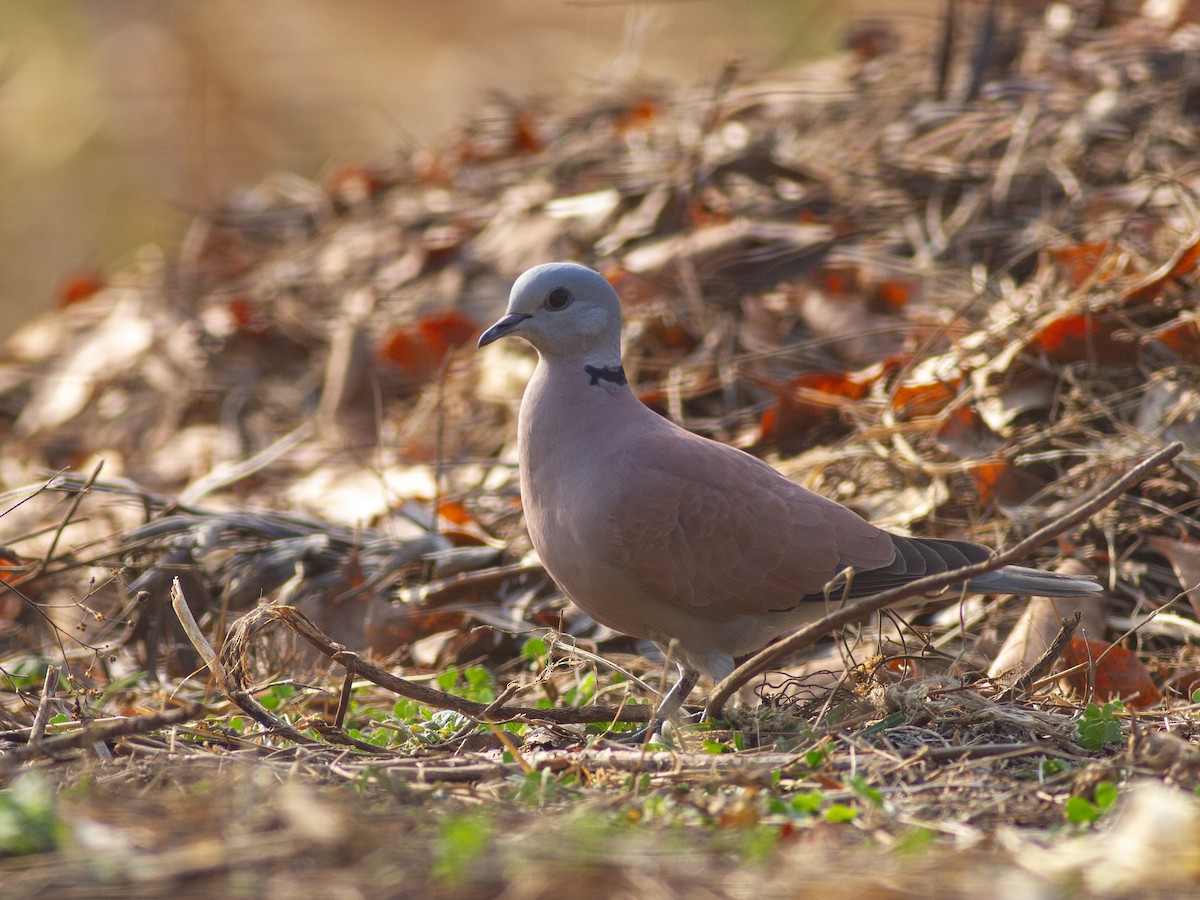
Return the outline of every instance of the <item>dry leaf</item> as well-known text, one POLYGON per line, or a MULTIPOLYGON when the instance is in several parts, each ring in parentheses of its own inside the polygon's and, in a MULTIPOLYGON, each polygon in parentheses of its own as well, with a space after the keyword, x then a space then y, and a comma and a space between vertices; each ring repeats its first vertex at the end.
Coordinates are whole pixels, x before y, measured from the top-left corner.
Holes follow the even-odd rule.
POLYGON ((1200 542, 1190 541, 1180 541, 1157 535, 1149 535, 1145 538, 1147 545, 1167 559, 1179 580, 1186 595, 1194 611, 1200 616, 1200 542))
POLYGON ((1140 707, 1151 706, 1161 701, 1162 696, 1152 680, 1148 669, 1132 651, 1103 641, 1072 638, 1063 656, 1063 663, 1072 669, 1064 674, 1064 679, 1079 696, 1093 699, 1097 702, 1120 700, 1131 706, 1140 707))

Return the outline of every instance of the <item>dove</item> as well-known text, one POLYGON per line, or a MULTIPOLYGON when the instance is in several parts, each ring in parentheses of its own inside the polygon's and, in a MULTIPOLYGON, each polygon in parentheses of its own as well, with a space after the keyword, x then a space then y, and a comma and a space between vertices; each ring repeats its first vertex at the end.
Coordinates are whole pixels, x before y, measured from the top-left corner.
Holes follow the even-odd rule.
MULTIPOLYGON (((568 598, 592 618, 618 632, 657 643, 679 667, 679 679, 662 697, 645 730, 652 734, 677 712, 703 673, 715 682, 730 674, 737 659, 824 615, 832 605, 990 558, 987 547, 964 541, 900 536, 875 526, 845 506, 790 481, 764 461, 728 445, 691 433, 645 406, 632 391, 622 367, 622 313, 619 295, 600 273, 575 263, 556 262, 530 268, 514 282, 505 314, 479 337, 480 348, 504 337, 521 337, 536 349, 538 360, 517 414, 520 492, 528 533, 544 568, 568 598)), ((1020 566, 1007 566, 965 582, 965 591, 1058 597, 1096 593, 1102 589, 1094 581, 1020 566)))

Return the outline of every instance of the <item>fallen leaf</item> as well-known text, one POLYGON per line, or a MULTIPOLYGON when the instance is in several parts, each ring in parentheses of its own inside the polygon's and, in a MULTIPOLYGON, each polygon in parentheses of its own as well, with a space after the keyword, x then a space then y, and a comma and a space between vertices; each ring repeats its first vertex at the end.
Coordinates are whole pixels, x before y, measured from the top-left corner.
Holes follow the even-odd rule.
POLYGON ((1044 487, 1044 483, 1027 472, 1003 460, 979 462, 971 467, 971 473, 975 481, 981 502, 985 505, 995 503, 1002 507, 1014 507, 1023 504, 1044 487))
POLYGON ((1156 342, 1174 352, 1184 361, 1200 364, 1200 317, 1192 313, 1191 315, 1181 316, 1172 321, 1152 330, 1140 340, 1143 345, 1156 342))
POLYGON ((879 281, 871 295, 870 309, 874 312, 888 312, 895 313, 904 309, 917 293, 917 286, 916 281, 896 277, 879 281))
POLYGON ((1180 248, 1171 259, 1148 276, 1127 289, 1122 295, 1121 299, 1126 302, 1139 301, 1144 302, 1156 299, 1168 284, 1192 272, 1200 262, 1200 235, 1189 243, 1180 248))
POLYGON ((989 456, 1003 445, 1003 440, 986 424, 975 405, 962 405, 946 410, 934 434, 935 440, 940 447, 961 459, 977 459, 989 456))
MULTIPOLYGON (((1022 615, 996 654, 988 670, 989 677, 999 677, 1011 671, 1019 675, 1029 669, 1043 654, 1060 631, 1062 620, 1079 611, 1081 619, 1075 633, 1080 638, 1102 640, 1106 627, 1106 600, 1101 596, 1089 595, 1071 598, 1067 597, 1057 598, 1035 597, 1030 598, 1022 615)), ((1076 559, 1068 559, 1054 569, 1062 574, 1083 577, 1093 574, 1087 565, 1076 559)))
POLYGON ((385 339, 377 354, 382 359, 396 366, 405 374, 414 378, 425 378, 435 373, 451 350, 467 344, 478 335, 479 329, 459 311, 453 310, 425 316, 412 323, 392 331, 385 339))
POLYGON ((102 289, 106 285, 103 276, 96 272, 86 271, 68 276, 60 285, 58 291, 59 307, 65 307, 86 300, 102 289))
POLYGON ((962 379, 958 377, 948 381, 929 381, 923 382, 907 381, 897 386, 893 394, 892 405, 897 414, 904 418, 910 418, 935 415, 943 410, 958 394, 962 379))
POLYGON ((1141 707, 1150 706, 1161 701, 1161 694, 1153 682, 1146 667, 1134 653, 1124 648, 1101 641, 1072 638, 1063 656, 1063 663, 1073 670, 1064 674, 1064 678, 1080 697, 1090 697, 1098 702, 1120 700, 1131 706, 1141 707))
POLYGON ((1073 313, 1053 318, 1043 324, 1035 335, 1026 343, 1029 349, 1040 351, 1060 364, 1092 360, 1105 364, 1122 364, 1135 362, 1137 345, 1131 341, 1118 340, 1114 337, 1117 327, 1115 323, 1088 313, 1073 313))
POLYGON ((1148 546, 1168 560, 1180 583, 1194 611, 1200 616, 1200 543, 1193 541, 1180 541, 1157 535, 1148 535, 1145 540, 1148 546))
POLYGON ((1061 244, 1049 247, 1048 252, 1058 269, 1072 288, 1079 288, 1093 280, 1098 283, 1110 280, 1117 272, 1096 273, 1107 256, 1114 255, 1115 245, 1110 241, 1078 244, 1061 244))
POLYGON ((624 138, 634 131, 642 130, 654 124, 661 116, 661 112, 656 100, 644 98, 634 102, 619 115, 614 123, 614 129, 617 135, 624 138))
POLYGON ((815 372, 805 373, 782 384, 772 385, 777 397, 775 404, 765 411, 760 420, 759 440, 779 440, 793 435, 804 429, 828 422, 843 408, 865 397, 871 386, 883 374, 879 365, 856 372, 815 372))

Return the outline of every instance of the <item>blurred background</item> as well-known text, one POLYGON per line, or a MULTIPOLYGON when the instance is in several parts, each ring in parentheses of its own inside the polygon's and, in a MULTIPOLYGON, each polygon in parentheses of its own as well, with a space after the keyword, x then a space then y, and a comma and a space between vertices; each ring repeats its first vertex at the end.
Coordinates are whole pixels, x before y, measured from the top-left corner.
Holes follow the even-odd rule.
POLYGON ((837 50, 849 24, 885 16, 910 28, 935 30, 938 0, 647 0, 254 0, 3 0, 0 14, 0 335, 54 302, 71 276, 119 267, 145 242, 176 243, 194 214, 281 169, 316 179, 338 165, 376 160, 399 148, 438 145, 495 91, 515 98, 551 98, 559 111, 599 83, 674 81, 688 86, 714 83, 727 60, 741 58, 747 76, 811 60, 837 50))

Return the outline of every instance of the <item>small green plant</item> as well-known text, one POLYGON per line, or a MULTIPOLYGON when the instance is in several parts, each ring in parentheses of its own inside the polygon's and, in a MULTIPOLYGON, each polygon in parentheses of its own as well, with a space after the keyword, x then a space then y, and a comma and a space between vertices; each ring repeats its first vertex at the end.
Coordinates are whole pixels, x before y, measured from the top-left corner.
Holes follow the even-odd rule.
POLYGON ((533 664, 539 667, 544 665, 549 649, 547 642, 541 638, 535 637, 530 637, 524 644, 521 651, 522 655, 533 664))
POLYGON ((859 775, 854 775, 849 779, 847 783, 851 790, 859 797, 865 801, 878 808, 882 808, 884 804, 884 799, 882 793, 869 785, 863 776, 859 775))
POLYGON ((451 817, 443 824, 434 849, 435 858, 434 873, 441 880, 454 882, 465 880, 485 855, 492 842, 494 829, 491 821, 482 815, 465 813, 451 817))
POLYGON ((807 816, 814 816, 818 814, 823 803, 823 795, 818 791, 805 791, 795 794, 791 799, 790 806, 792 811, 797 814, 807 816))
POLYGON ((1111 701, 1105 703, 1102 707, 1090 702, 1077 722, 1077 728, 1080 745, 1088 750, 1098 751, 1110 744, 1120 743, 1123 739, 1120 723, 1115 716, 1125 710, 1121 701, 1111 701))
POLYGON ((1069 773, 1073 768, 1070 763, 1062 760, 1046 757, 1036 760, 1035 767, 1019 774, 1015 777, 1027 780, 1036 780, 1040 785, 1062 774, 1069 773))
POLYGON ((283 703, 294 695, 296 689, 294 685, 289 683, 278 683, 270 686, 269 691, 259 700, 263 707, 273 711, 279 708, 283 703))
POLYGON ((9 788, 0 790, 0 856, 24 855, 50 851, 57 846, 60 826, 56 811, 53 788, 39 773, 28 773, 14 780, 9 788))
POLYGON ((1093 793, 1093 800, 1080 796, 1072 796, 1066 802, 1064 809, 1064 815, 1071 822, 1078 825, 1090 824, 1096 821, 1100 816, 1114 805, 1118 793, 1116 785, 1107 781, 1102 781, 1097 784, 1093 793))
POLYGON ((832 803, 824 812, 825 821, 835 824, 850 822, 858 816, 859 810, 854 807, 840 803, 832 803))

